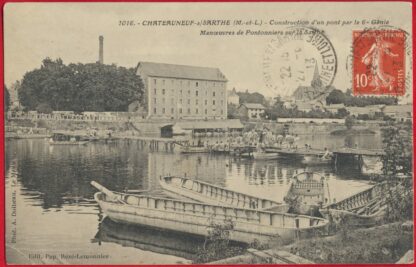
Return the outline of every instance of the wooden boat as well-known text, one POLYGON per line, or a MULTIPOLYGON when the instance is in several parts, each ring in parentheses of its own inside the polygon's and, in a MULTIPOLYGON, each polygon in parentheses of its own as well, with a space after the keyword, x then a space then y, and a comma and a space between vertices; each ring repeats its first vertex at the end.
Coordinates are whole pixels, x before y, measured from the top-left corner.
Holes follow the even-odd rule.
POLYGON ((294 176, 291 181, 286 195, 284 199, 291 207, 290 210, 295 213, 304 214, 317 214, 317 213, 322 205, 329 202, 330 200, 327 182, 326 182, 324 177, 312 172, 303 172, 294 176))
POLYGON ((324 165, 331 164, 332 162, 332 157, 326 157, 309 155, 305 155, 303 161, 302 159, 302 163, 309 165, 324 165))
POLYGON ((242 208, 258 209, 261 210, 273 209, 274 211, 287 212, 288 208, 288 205, 271 200, 260 198, 231 190, 204 182, 184 177, 167 176, 163 177, 160 177, 160 184, 163 189, 176 195, 187 197, 191 200, 214 205, 219 205, 242 208))
POLYGON ((317 231, 324 231, 328 223, 326 219, 308 216, 248 209, 206 204, 194 202, 179 201, 174 199, 160 198, 148 196, 131 195, 113 192, 100 185, 95 182, 90 183, 102 192, 95 193, 94 197, 103 212, 113 221, 123 223, 149 226, 169 230, 183 232, 203 236, 207 236, 213 224, 217 224, 222 225, 230 221, 233 225, 233 229, 230 233, 230 240, 247 243, 251 243, 256 239, 263 243, 267 243, 271 241, 287 244, 295 240, 315 236, 317 231))
POLYGON ((54 132, 52 137, 49 140, 49 144, 52 145, 84 145, 88 143, 90 141, 86 140, 83 140, 83 137, 79 135, 69 132, 54 132))
POLYGON ((176 144, 175 147, 180 153, 208 153, 209 151, 210 150, 206 147, 202 146, 198 146, 184 145, 176 144))
POLYGON ((258 152, 253 152, 252 155, 253 159, 262 160, 270 160, 279 158, 279 154, 278 153, 274 153, 258 152))
POLYGON ((5 134, 5 138, 8 139, 42 139, 47 138, 51 136, 50 134, 27 134, 11 132, 6 132, 5 134))
POLYGON ((377 184, 370 188, 334 203, 326 205, 320 209, 321 214, 326 218, 330 218, 336 221, 342 219, 346 219, 351 226, 373 226, 383 219, 387 206, 385 202, 385 196, 386 184, 377 184))

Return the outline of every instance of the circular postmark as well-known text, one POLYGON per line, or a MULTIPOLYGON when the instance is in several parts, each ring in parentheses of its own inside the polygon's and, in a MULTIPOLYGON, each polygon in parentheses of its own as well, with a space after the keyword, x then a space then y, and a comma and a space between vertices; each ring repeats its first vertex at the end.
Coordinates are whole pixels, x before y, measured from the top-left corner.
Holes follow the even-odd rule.
POLYGON ((310 27, 303 27, 296 26, 288 28, 279 35, 272 39, 267 45, 263 55, 263 79, 267 87, 282 96, 292 96, 300 87, 304 96, 309 99, 313 99, 325 93, 327 89, 334 81, 337 71, 337 56, 334 47, 323 31, 310 27))
POLYGON ((369 95, 402 96, 409 98, 412 94, 411 90, 412 86, 412 56, 411 37, 409 33, 399 28, 389 25, 384 25, 377 27, 367 27, 360 30, 356 30, 352 32, 352 42, 350 54, 347 56, 346 65, 347 74, 350 79, 353 91, 355 95, 369 95))

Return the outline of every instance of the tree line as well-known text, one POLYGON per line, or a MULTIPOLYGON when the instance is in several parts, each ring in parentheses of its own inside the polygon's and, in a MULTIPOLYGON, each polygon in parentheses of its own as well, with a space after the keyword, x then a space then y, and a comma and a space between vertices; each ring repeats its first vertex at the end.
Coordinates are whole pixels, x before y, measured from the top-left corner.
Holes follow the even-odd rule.
POLYGON ((52 60, 47 58, 42 61, 41 67, 26 73, 23 78, 18 94, 21 105, 27 110, 36 110, 44 113, 48 113, 54 110, 82 112, 87 111, 127 111, 130 103, 137 101, 141 101, 143 94, 143 83, 133 68, 129 68, 119 67, 115 65, 107 65, 96 63, 80 64, 82 63, 65 65, 61 59, 52 60))
POLYGON ((358 97, 352 95, 352 92, 349 88, 345 93, 337 89, 333 89, 326 98, 327 105, 336 104, 343 104, 346 106, 350 106, 363 107, 371 105, 397 105, 398 101, 397 97, 390 96, 384 97, 366 96, 362 96, 358 97))

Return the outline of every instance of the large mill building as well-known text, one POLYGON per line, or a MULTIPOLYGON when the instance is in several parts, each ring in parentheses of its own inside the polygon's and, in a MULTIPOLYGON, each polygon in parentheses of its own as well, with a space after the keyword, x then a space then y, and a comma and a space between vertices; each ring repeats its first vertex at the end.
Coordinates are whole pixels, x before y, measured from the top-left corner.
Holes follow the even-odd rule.
POLYGON ((148 118, 173 119, 227 119, 227 80, 223 73, 217 68, 213 68, 148 62, 139 62, 137 68, 136 74, 142 78, 145 88, 145 105, 147 108, 148 118))

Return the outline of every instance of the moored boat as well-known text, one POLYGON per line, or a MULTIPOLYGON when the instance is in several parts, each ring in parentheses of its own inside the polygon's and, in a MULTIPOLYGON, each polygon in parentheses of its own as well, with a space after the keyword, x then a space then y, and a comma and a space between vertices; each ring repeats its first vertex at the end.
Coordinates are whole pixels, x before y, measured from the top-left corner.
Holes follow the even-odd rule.
POLYGON ((215 205, 223 205, 232 207, 256 209, 262 210, 273 209, 274 211, 287 212, 288 209, 288 205, 271 200, 261 198, 238 192, 218 186, 204 182, 184 177, 166 176, 164 177, 160 177, 160 184, 162 188, 174 194, 186 197, 192 200, 215 205))
POLYGON ((267 243, 271 241, 287 244, 295 240, 310 237, 315 235, 317 231, 324 231, 328 223, 326 219, 308 216, 256 210, 205 204, 201 203, 181 201, 173 199, 150 197, 152 196, 131 195, 113 192, 94 182, 91 184, 101 191, 96 193, 94 197, 103 212, 113 221, 130 224, 145 225, 163 229, 188 233, 203 236, 207 236, 209 231, 214 224, 224 224, 228 222, 232 222, 233 228, 230 232, 230 239, 238 242, 250 243, 257 239, 259 241, 263 243, 267 243))
POLYGON ((175 147, 180 153, 208 153, 209 151, 209 149, 207 147, 203 146, 198 146, 186 145, 176 144, 175 147))
POLYGON ((87 144, 90 140, 84 140, 82 136, 69 132, 65 132, 61 131, 63 132, 54 132, 52 136, 49 140, 49 144, 52 145, 83 145, 87 144))
MULTIPOLYGON (((320 213, 326 218, 332 217, 332 219, 337 220, 343 219, 348 220, 348 224, 352 226, 373 226, 383 219, 386 212, 387 205, 385 201, 386 195, 386 185, 384 183, 375 185, 370 188, 353 195, 337 202, 326 205, 320 209, 320 213)), ((396 194, 404 190, 398 189, 397 187, 393 189, 396 194)))
POLYGON ((329 203, 330 199, 327 182, 326 182, 324 177, 312 172, 303 172, 294 176, 291 181, 286 195, 284 199, 291 207, 291 211, 295 213, 304 214, 316 214, 321 206, 329 203))

